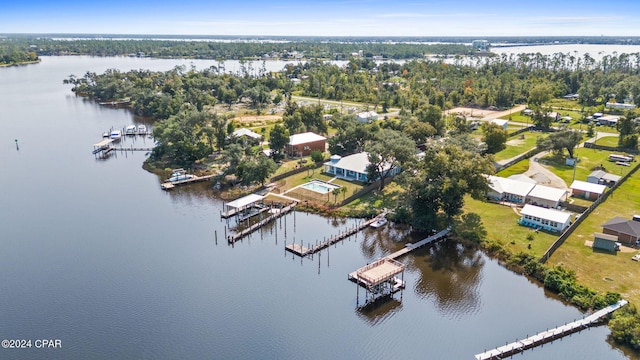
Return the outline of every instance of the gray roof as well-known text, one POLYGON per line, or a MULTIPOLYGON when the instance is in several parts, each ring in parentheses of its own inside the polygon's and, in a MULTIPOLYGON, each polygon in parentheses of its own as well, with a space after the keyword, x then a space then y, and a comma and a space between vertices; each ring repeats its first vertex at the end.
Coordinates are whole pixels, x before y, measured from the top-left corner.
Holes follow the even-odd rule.
POLYGON ((601 225, 604 229, 608 229, 623 234, 630 235, 636 238, 640 238, 640 222, 627 219, 620 217, 614 217, 614 218, 601 225))

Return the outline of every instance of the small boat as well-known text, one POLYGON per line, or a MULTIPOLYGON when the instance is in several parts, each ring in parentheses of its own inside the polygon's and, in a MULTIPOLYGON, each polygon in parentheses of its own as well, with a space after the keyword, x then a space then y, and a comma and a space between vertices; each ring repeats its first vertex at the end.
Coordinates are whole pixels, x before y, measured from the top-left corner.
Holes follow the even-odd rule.
POLYGON ((384 217, 380 217, 375 221, 370 224, 370 227, 374 228, 378 228, 382 227, 387 224, 388 220, 384 217))
POLYGON ((103 138, 108 138, 110 137, 110 133, 107 131, 108 132, 104 132, 102 135, 103 138))
POLYGON ((170 182, 174 182, 192 179, 194 176, 195 175, 185 174, 175 174, 177 175, 173 175, 166 181, 170 182))
POLYGON ((112 130, 109 137, 115 141, 119 141, 122 137, 122 133, 121 130, 112 130))
POLYGON ((172 172, 171 177, 166 181, 169 182, 175 182, 179 181, 188 180, 194 178, 194 175, 186 174, 185 170, 183 169, 174 169, 172 172))
POLYGON ((146 135, 147 133, 147 129, 145 125, 138 125, 137 130, 138 135, 146 135))
POLYGON ((128 135, 136 135, 136 126, 134 125, 130 125, 125 128, 125 134, 128 135))

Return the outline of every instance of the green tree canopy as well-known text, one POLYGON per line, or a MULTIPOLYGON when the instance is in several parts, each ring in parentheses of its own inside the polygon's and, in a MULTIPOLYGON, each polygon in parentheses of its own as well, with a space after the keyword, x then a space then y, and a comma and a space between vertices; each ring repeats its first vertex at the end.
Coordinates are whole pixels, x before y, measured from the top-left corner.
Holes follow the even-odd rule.
POLYGON ((380 179, 380 190, 384 188, 385 183, 385 179, 391 175, 393 171, 407 163, 415 157, 416 151, 415 143, 405 135, 397 131, 387 129, 383 129, 377 133, 375 139, 367 142, 364 150, 368 152, 369 164, 367 168, 367 178, 372 182, 380 179))

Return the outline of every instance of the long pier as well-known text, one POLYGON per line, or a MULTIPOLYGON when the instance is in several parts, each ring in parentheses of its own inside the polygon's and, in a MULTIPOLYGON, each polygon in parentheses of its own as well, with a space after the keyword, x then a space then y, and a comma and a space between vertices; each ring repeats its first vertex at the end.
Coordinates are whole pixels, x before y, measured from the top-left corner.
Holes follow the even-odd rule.
POLYGON ((475 355, 475 360, 483 360, 502 359, 557 339, 582 330, 594 325, 603 317, 608 315, 628 303, 627 300, 620 300, 619 302, 602 309, 582 319, 548 330, 539 333, 525 339, 516 341, 512 343, 475 355))
POLYGON ((170 190, 177 186, 193 183, 206 181, 216 176, 217 175, 206 175, 204 176, 195 176, 191 178, 183 180, 172 182, 166 182, 161 184, 161 188, 164 190, 170 190))
POLYGON ((296 255, 303 257, 314 254, 356 233, 367 227, 371 224, 379 219, 379 216, 384 216, 384 214, 368 220, 362 223, 330 237, 330 238, 323 241, 312 246, 306 247, 301 244, 292 243, 292 244, 285 245, 285 250, 289 251, 296 255))
POLYGON ((414 250, 423 246, 437 241, 445 237, 449 234, 451 228, 447 228, 443 230, 416 243, 410 243, 406 244, 404 248, 393 253, 385 257, 389 259, 396 259, 414 250))
POLYGON ((297 204, 297 202, 293 202, 293 203, 281 209, 260 221, 245 229, 240 232, 233 235, 228 235, 228 243, 232 244, 257 230, 263 226, 276 219, 284 215, 292 210, 297 204))

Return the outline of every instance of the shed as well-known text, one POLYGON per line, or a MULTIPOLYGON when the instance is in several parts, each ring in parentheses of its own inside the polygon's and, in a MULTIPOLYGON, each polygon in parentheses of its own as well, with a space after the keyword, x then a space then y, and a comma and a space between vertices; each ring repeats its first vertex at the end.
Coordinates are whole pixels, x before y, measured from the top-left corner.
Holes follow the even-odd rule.
POLYGON ((491 123, 500 126, 503 130, 507 130, 509 121, 504 119, 492 119, 488 121, 491 123))
POLYGON ((620 244, 618 241, 618 236, 610 235, 596 232, 594 235, 593 249, 599 249, 614 252, 620 249, 620 244))
POLYGON ((604 193, 606 187, 605 185, 595 184, 583 181, 578 180, 574 180, 570 187, 572 191, 572 195, 578 197, 583 197, 589 200, 594 200, 604 193))
POLYGON ((609 186, 613 185, 619 181, 621 177, 620 176, 608 173, 603 170, 594 170, 587 178, 587 182, 597 184, 601 184, 609 186))

